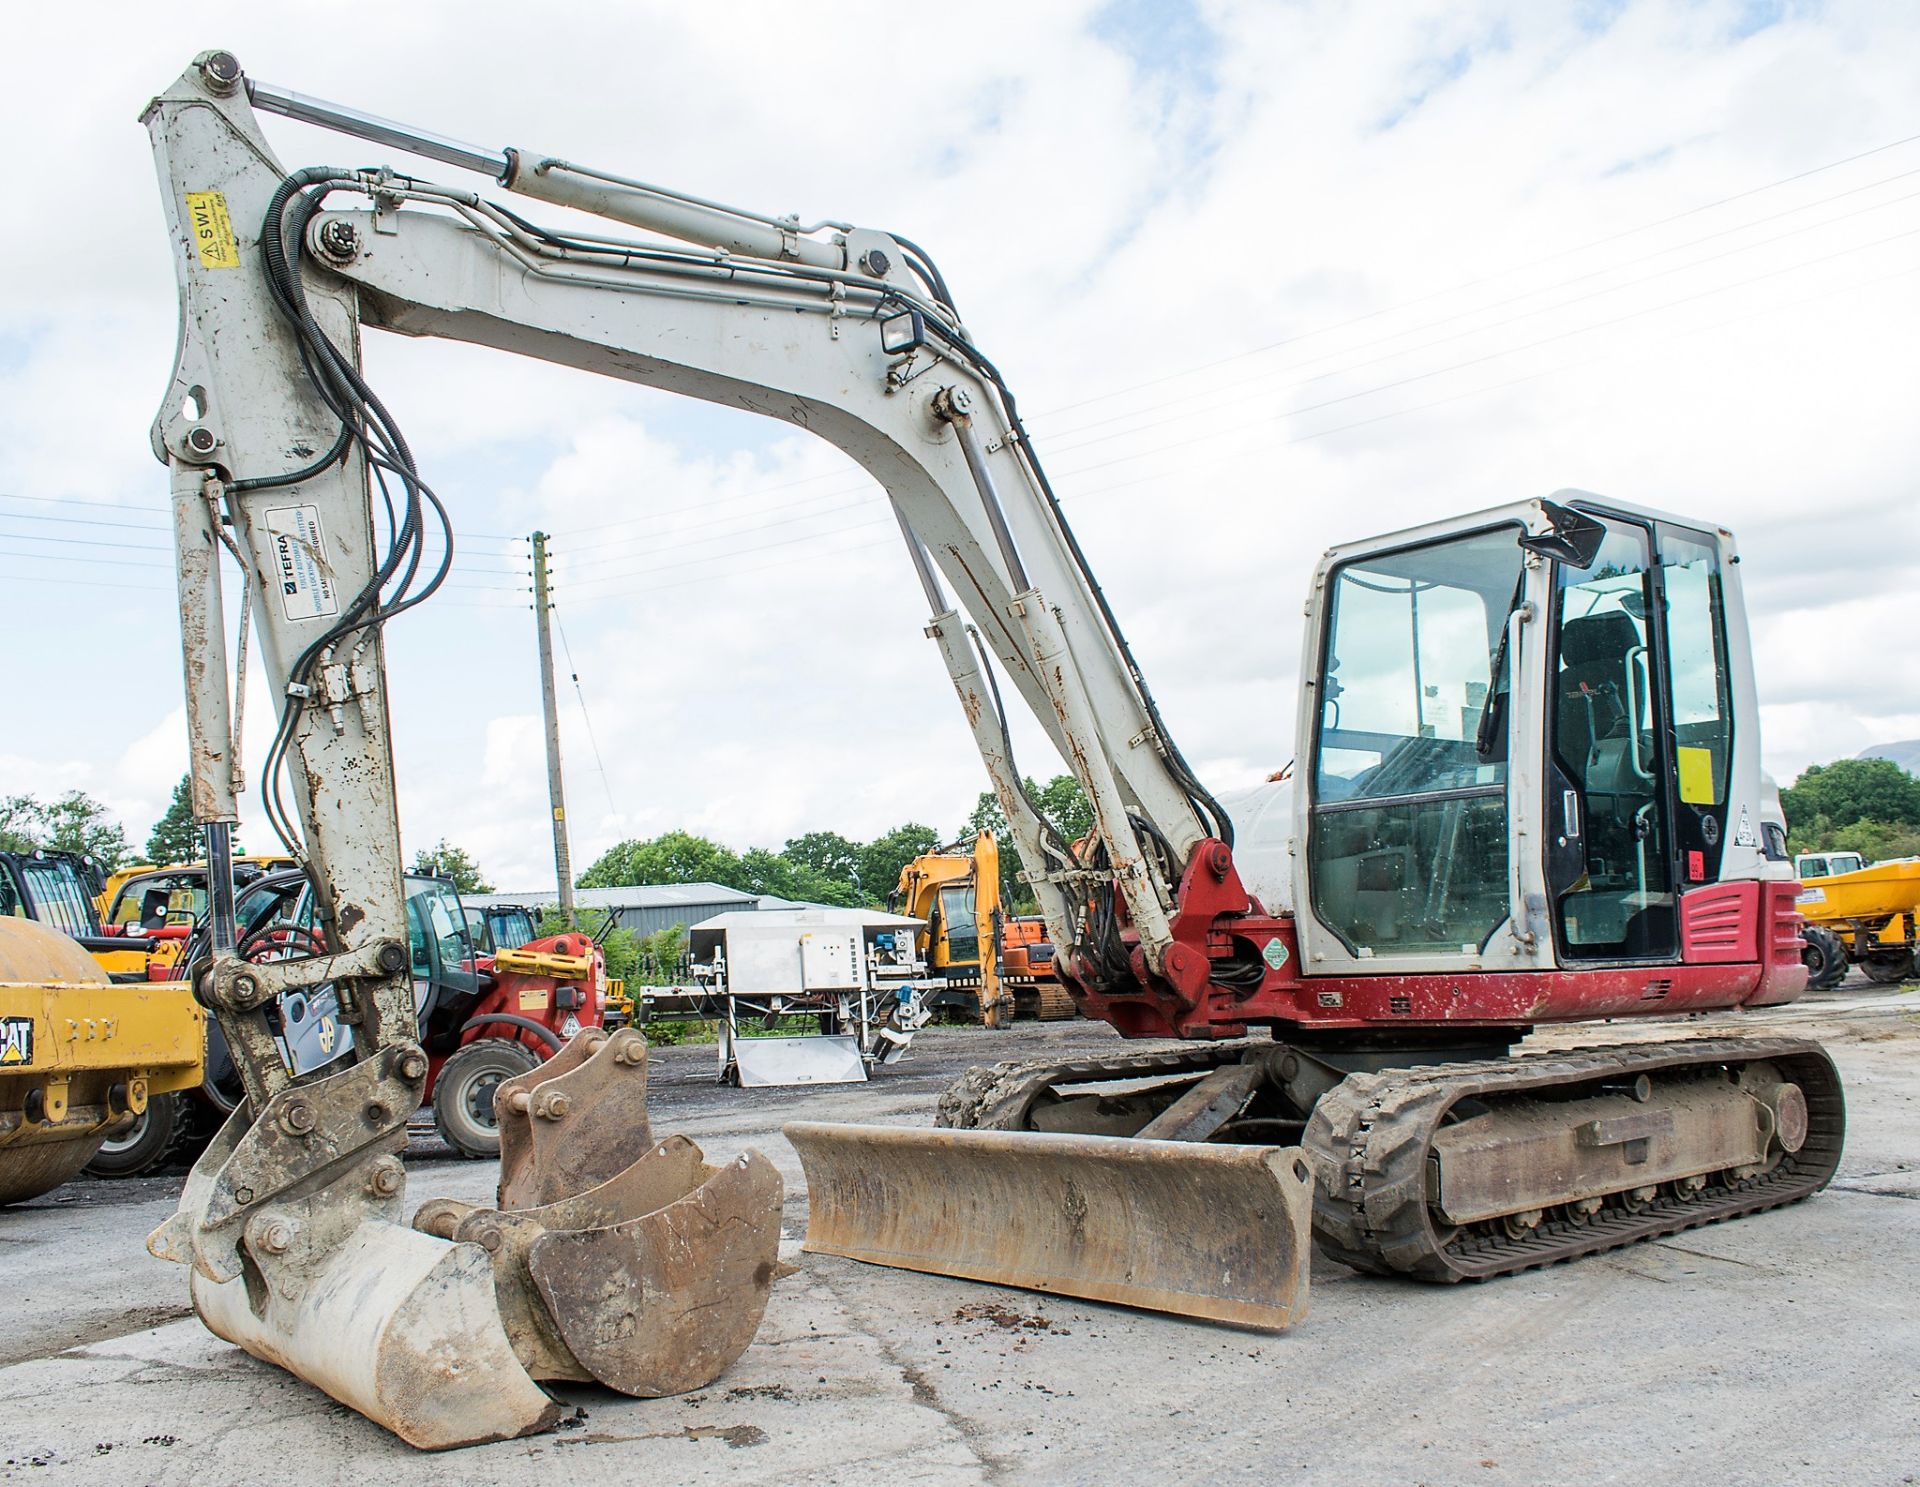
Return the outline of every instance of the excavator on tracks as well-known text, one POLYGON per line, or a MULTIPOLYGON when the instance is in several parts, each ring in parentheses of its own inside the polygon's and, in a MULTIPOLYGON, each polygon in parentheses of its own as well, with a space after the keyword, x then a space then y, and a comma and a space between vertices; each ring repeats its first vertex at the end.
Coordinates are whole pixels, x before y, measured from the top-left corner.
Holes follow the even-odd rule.
POLYGON ((1351 1266, 1439 1281, 1496 1275, 1796 1200, 1828 1181, 1842 1145, 1843 1095, 1827 1054, 1799 1039, 1669 1039, 1516 1057, 1535 1026, 1781 1004, 1804 987, 1792 870, 1761 768, 1752 658, 1733 537, 1715 525, 1564 491, 1333 549, 1314 573, 1304 625, 1296 782, 1227 801, 1191 770, 1054 495, 1006 381, 971 336, 933 259, 908 238, 843 222, 764 216, 537 151, 474 147, 248 78, 230 52, 205 52, 147 110, 181 294, 181 343, 153 442, 171 472, 197 816, 214 862, 213 947, 195 982, 234 1047, 248 1093, 151 1247, 192 1267, 195 1304, 209 1326, 425 1446, 536 1431, 554 1418, 538 1380, 591 1377, 641 1395, 705 1382, 748 1342, 775 1274, 779 1177, 754 1155, 714 1172, 683 1142, 592 1141, 644 1121, 644 1046, 631 1031, 576 1042, 547 1065, 500 1085, 503 1187, 494 1209, 433 1203, 405 1225, 397 1151, 427 1068, 410 1015, 381 630, 445 577, 452 525, 359 361, 363 329, 486 345, 784 420, 835 443, 882 485, 929 607, 928 625, 1036 893, 1064 985, 1125 1038, 1174 1040, 1133 1057, 973 1071, 941 1100, 941 1129, 790 1125, 809 1180, 809 1250, 1277 1329, 1305 1312, 1310 1238, 1351 1266), (280 719, 261 788, 268 815, 312 876, 324 938, 312 956, 256 967, 236 958, 220 884, 236 790, 219 554, 228 543, 247 581, 280 719), (329 980, 356 1032, 346 1067, 295 1080, 270 1046, 275 994, 329 980), (286 115, 489 179, 489 193, 384 167, 281 166, 258 114, 286 115), (1076 846, 1025 795, 1008 723, 1026 705, 1090 798, 1095 829, 1076 846), (589 214, 546 228, 499 199, 499 192, 589 214))

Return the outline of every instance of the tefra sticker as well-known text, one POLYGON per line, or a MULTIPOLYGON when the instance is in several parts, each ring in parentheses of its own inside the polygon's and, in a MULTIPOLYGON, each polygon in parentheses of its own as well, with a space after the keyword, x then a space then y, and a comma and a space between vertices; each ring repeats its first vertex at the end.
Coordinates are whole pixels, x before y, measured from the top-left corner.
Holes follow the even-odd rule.
POLYGON ((33 1061, 34 1023, 31 1017, 11 1016, 0 1019, 0 1067, 19 1067, 31 1065, 33 1061))
POLYGON ((292 622, 337 616, 339 605, 325 544, 324 533, 316 505, 307 504, 269 509, 264 514, 264 524, 271 540, 272 581, 279 591, 285 617, 292 622))
POLYGON ((189 229, 192 234, 201 266, 208 269, 238 269, 241 265, 241 257, 224 194, 218 191, 185 193, 189 229))

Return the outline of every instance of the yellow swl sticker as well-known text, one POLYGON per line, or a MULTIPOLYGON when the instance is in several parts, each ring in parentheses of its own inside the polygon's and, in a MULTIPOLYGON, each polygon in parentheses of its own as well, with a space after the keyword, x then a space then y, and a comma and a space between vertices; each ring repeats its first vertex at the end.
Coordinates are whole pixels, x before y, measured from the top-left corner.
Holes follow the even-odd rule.
POLYGON ((193 236, 201 265, 209 269, 239 268, 241 264, 239 249, 223 192, 217 191, 185 193, 189 229, 193 236))
POLYGON ((1681 746, 1677 750, 1679 795, 1682 801, 1689 804, 1710 805, 1715 803, 1712 751, 1706 748, 1681 746))

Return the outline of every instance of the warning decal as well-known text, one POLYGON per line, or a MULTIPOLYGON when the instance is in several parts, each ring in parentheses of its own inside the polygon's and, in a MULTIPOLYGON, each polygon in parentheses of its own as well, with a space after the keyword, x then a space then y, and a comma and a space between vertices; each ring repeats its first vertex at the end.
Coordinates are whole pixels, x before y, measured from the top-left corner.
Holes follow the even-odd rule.
POLYGON ((33 1061, 34 1023, 30 1017, 0 1017, 0 1067, 17 1067, 31 1065, 33 1061))
POLYGON ((317 507, 310 504, 268 509, 263 521, 271 542, 271 582, 279 592, 285 616, 290 622, 336 616, 340 609, 317 507))
POLYGON ((188 224, 202 267, 209 269, 240 268, 241 258, 224 194, 218 191, 185 192, 188 224))

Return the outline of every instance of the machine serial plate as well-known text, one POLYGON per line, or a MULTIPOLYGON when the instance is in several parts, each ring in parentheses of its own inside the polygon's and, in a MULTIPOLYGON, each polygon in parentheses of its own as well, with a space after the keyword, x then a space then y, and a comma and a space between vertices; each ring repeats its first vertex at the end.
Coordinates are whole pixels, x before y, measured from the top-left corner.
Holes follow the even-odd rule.
POLYGON ((325 537, 317 506, 307 504, 268 509, 264 514, 265 525, 272 538, 276 582, 286 618, 291 621, 310 620, 338 615, 339 605, 325 543, 325 537))

